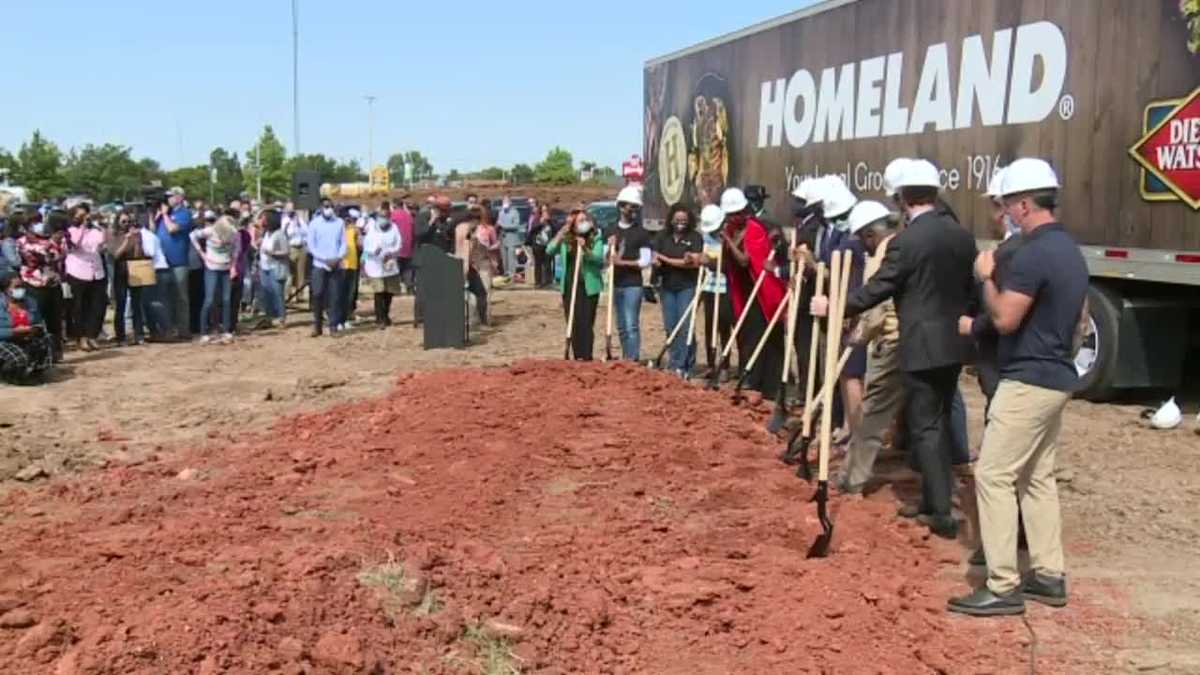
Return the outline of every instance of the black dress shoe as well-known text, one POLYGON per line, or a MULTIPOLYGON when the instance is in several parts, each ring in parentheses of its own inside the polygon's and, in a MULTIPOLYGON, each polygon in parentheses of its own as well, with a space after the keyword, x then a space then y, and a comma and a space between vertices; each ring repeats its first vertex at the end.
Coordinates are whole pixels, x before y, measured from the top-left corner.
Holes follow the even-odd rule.
POLYGON ((1063 607, 1067 605, 1068 599, 1065 578, 1042 575, 1032 571, 1023 579, 1020 589, 1021 594, 1027 599, 1054 607, 1063 607))
POLYGON ((928 514, 919 514, 916 519, 919 522, 929 528, 932 533, 940 537, 951 540, 956 539, 958 534, 958 523, 953 517, 947 516, 939 516, 928 514))
POLYGON ((993 593, 985 586, 978 589, 969 595, 949 599, 947 607, 948 611, 975 616, 994 616, 1023 614, 1025 610, 1025 604, 1020 591, 1014 591, 1008 594, 1000 595, 993 593))
POLYGON ((986 567, 987 562, 983 548, 980 546, 974 550, 968 560, 968 565, 978 567, 986 567))

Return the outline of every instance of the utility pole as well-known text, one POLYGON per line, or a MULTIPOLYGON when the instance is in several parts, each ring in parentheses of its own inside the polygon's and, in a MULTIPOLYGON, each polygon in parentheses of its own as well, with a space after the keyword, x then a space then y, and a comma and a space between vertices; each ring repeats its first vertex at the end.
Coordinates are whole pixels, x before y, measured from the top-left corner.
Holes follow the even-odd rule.
POLYGON ((291 4, 292 12, 293 54, 293 106, 294 150, 297 155, 301 154, 299 113, 298 102, 299 98, 298 87, 298 0, 292 0, 291 4))
POLYGON ((373 158, 373 128, 374 124, 373 105, 377 97, 373 95, 365 95, 364 97, 368 104, 368 160, 367 173, 369 174, 374 165, 373 158))
POLYGON ((262 138, 260 134, 256 149, 256 171, 257 175, 256 182, 256 196, 257 200, 261 205, 262 201, 262 174, 261 151, 262 138))

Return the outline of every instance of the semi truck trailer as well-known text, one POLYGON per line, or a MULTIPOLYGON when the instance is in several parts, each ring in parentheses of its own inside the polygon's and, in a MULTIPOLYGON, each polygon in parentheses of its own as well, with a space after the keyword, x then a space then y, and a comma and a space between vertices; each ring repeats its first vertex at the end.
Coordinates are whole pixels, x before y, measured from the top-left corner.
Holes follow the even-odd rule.
POLYGON ((806 177, 838 173, 860 198, 883 200, 883 169, 892 158, 923 157, 939 166, 944 197, 984 247, 992 244, 984 191, 994 171, 1019 157, 1036 156, 1052 162, 1062 182, 1059 216, 1082 247, 1090 269, 1088 333, 1076 359, 1084 397, 1102 401, 1127 388, 1176 388, 1200 335, 1200 58, 1185 10, 1177 0, 829 0, 646 62, 644 72, 645 220, 653 226, 675 202, 698 207, 718 201, 725 187, 757 184, 767 187, 772 220, 785 225, 792 223, 790 192, 806 177))

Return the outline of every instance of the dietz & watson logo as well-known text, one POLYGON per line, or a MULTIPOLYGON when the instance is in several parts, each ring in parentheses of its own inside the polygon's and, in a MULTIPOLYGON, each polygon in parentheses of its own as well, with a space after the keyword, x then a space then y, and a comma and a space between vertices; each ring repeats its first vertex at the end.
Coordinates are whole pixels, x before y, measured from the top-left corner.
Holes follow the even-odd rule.
POLYGON ((1146 107, 1143 129, 1145 135, 1129 149, 1129 155, 1143 167, 1140 185, 1142 197, 1150 201, 1182 201, 1196 210, 1200 210, 1200 86, 1186 98, 1155 102, 1146 107))
POLYGON ((1056 110, 1063 121, 1075 116, 1075 99, 1063 94, 1068 62, 1067 42, 1060 27, 1047 20, 994 31, 989 54, 981 34, 967 35, 958 47, 958 78, 951 77, 951 45, 945 42, 929 45, 925 51, 914 100, 901 101, 903 61, 917 55, 895 52, 823 69, 816 78, 807 68, 798 69, 789 77, 761 82, 757 148, 780 147, 785 140, 793 148, 828 142, 926 133, 928 126, 938 132, 970 128, 979 121, 984 127, 1042 122, 1056 110))

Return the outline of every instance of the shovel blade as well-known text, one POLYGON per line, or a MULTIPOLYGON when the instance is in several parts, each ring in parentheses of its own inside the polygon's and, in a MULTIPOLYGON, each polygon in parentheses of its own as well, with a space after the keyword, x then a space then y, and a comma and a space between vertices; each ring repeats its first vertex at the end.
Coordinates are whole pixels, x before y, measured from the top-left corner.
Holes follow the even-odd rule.
POLYGON ((780 460, 788 466, 797 464, 796 457, 799 451, 797 441, 802 431, 798 426, 789 434, 786 446, 779 456, 780 460))
POLYGON ((774 411, 766 426, 767 431, 772 434, 776 434, 785 426, 788 419, 788 412, 783 397, 782 387, 780 392, 776 398, 774 411))
POLYGON ((822 533, 817 536, 807 553, 806 558, 823 558, 828 556, 834 532, 833 523, 829 517, 827 508, 828 500, 828 481, 819 481, 816 492, 813 498, 817 505, 818 519, 822 527, 822 533))

